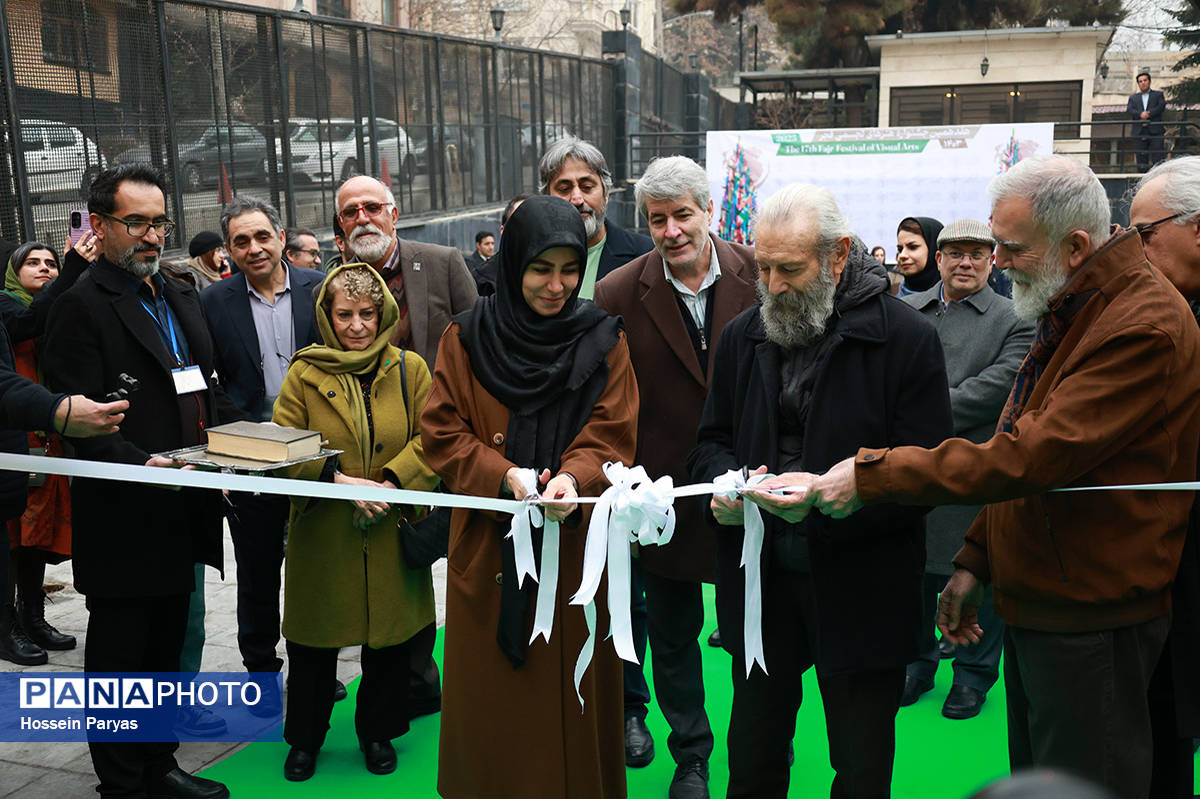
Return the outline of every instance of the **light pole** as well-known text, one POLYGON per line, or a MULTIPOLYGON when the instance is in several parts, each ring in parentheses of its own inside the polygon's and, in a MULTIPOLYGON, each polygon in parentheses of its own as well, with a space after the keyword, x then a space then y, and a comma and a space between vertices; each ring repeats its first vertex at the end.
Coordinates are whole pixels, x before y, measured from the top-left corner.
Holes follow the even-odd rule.
POLYGON ((505 15, 505 11, 502 7, 494 6, 490 11, 490 17, 494 32, 494 39, 497 43, 502 41, 501 32, 505 15))

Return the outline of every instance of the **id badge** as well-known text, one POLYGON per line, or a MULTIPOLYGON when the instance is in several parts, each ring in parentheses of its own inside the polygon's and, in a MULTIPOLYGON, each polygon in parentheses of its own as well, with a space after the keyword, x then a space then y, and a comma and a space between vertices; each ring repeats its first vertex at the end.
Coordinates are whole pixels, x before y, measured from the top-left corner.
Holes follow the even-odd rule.
POLYGON ((186 394, 207 389, 207 384, 198 365, 193 365, 188 367, 171 370, 177 394, 186 394))

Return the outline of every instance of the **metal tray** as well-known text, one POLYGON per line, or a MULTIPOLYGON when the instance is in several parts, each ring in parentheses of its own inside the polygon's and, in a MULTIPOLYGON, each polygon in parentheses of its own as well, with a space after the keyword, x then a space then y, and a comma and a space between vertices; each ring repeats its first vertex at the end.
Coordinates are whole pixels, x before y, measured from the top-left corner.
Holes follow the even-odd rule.
POLYGON ((156 454, 159 456, 184 462, 191 465, 216 469, 225 472, 239 472, 260 473, 340 454, 343 450, 322 448, 319 453, 307 457, 277 462, 268 462, 237 458, 207 453, 205 444, 156 454))

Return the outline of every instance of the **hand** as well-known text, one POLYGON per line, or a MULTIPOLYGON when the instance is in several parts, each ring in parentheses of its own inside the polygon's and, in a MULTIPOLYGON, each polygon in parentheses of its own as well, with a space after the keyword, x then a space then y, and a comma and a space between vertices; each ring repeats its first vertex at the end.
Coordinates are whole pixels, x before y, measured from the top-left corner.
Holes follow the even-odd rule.
MULTIPOLYGON (((544 499, 573 500, 579 497, 574 477, 567 473, 560 473, 550 480, 550 473, 547 468, 539 476, 539 482, 546 482, 541 494, 544 499)), ((572 501, 568 504, 548 504, 543 506, 543 511, 547 521, 560 522, 574 512, 578 504, 572 501)))
MULTIPOLYGON (((389 503, 360 500, 353 500, 356 509, 354 518, 356 528, 362 529, 378 521, 389 512, 390 507, 389 503)), ((353 477, 340 472, 334 472, 334 484, 350 485, 374 488, 396 488, 388 481, 378 482, 363 478, 353 477)))
POLYGON ((957 645, 969 645, 980 641, 984 633, 978 622, 978 610, 983 598, 984 588, 975 575, 964 569, 958 567, 938 598, 937 627, 946 639, 957 645))
POLYGON ((130 407, 127 399, 114 402, 98 403, 82 395, 73 395, 67 400, 61 401, 55 410, 54 419, 56 429, 62 429, 62 434, 69 437, 85 438, 115 433, 124 417, 124 412, 130 407))
MULTIPOLYGON (((178 468, 182 470, 194 470, 195 466, 190 464, 186 464, 182 461, 180 461, 155 455, 150 457, 145 463, 144 466, 163 468, 178 468)), ((180 485, 162 485, 158 487, 174 491, 182 490, 180 485)))
POLYGON ((1142 119, 1148 119, 1149 117, 1149 112, 1147 111, 1142 111, 1140 115, 1141 120, 1142 119))
POLYGON ((805 519, 813 503, 814 495, 809 488, 816 475, 805 472, 793 472, 779 475, 760 482, 743 496, 749 500, 789 523, 797 523, 805 519), (767 493, 774 489, 802 487, 803 491, 787 494, 775 494, 767 493))
POLYGON ((834 519, 846 518, 863 507, 857 491, 855 472, 855 459, 851 457, 838 463, 813 483, 811 490, 815 494, 811 503, 824 514, 834 519))
POLYGON ((74 245, 72 249, 83 258, 90 263, 96 260, 97 254, 97 241, 94 233, 89 231, 74 245))
MULTIPOLYGON (((710 508, 718 524, 725 526, 742 526, 744 521, 743 508, 743 500, 739 498, 730 498, 722 494, 714 494, 710 503, 710 508)), ((762 475, 767 473, 767 467, 763 465, 750 472, 750 476, 762 475)))

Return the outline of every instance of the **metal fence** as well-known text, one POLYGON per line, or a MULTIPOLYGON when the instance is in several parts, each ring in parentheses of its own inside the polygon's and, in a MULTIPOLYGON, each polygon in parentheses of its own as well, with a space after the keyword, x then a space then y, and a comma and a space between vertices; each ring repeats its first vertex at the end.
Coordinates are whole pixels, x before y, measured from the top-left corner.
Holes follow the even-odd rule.
POLYGON ((220 206, 232 193, 247 192, 273 201, 289 225, 329 229, 333 215, 333 187, 354 171, 374 175, 391 184, 401 215, 411 216, 497 202, 537 188, 536 163, 546 146, 567 133, 591 140, 611 157, 614 138, 613 68, 605 61, 307 15, 259 9, 206 0, 6 0, 0 8, 0 47, 5 55, 0 110, 0 134, 7 145, 0 161, 0 236, 20 240, 41 239, 58 246, 65 237, 70 209, 81 207, 90 180, 101 168, 124 161, 149 161, 163 168, 169 180, 168 212, 179 224, 168 246, 183 246, 197 231, 217 228, 220 206))

